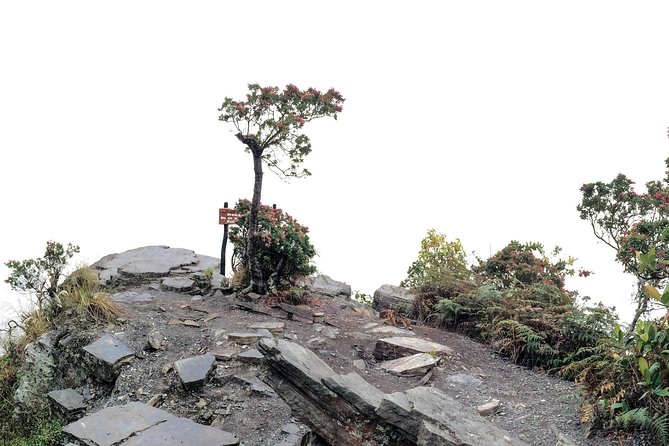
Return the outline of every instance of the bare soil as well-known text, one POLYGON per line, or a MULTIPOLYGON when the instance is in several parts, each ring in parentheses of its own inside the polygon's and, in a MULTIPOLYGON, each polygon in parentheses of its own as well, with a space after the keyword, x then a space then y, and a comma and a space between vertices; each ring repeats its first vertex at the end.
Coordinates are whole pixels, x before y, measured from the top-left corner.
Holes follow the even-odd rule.
MULTIPOLYGON (((111 393, 93 385, 84 391, 91 394, 95 409, 128 401, 156 401, 156 406, 201 423, 214 425, 237 434, 244 445, 273 445, 288 437, 281 427, 291 422, 301 423, 292 418, 290 410, 277 395, 252 388, 234 376, 254 376, 260 366, 235 359, 217 362, 217 368, 212 378, 201 390, 194 392, 183 390, 171 365, 177 360, 223 348, 229 343, 226 338, 228 333, 249 331, 246 326, 259 321, 279 321, 285 323, 284 337, 310 348, 339 373, 356 372, 385 392, 401 391, 419 385, 421 377, 397 377, 380 370, 372 354, 379 334, 372 336, 364 327, 370 323, 384 324, 368 307, 351 305, 349 300, 311 297, 309 303, 313 309, 324 313, 323 322, 316 324, 288 320, 242 310, 235 305, 235 298, 219 294, 209 297, 150 290, 155 299, 149 302, 123 302, 125 315, 120 325, 106 327, 105 331, 113 333, 139 353, 136 359, 124 368, 111 393), (156 329, 165 340, 164 348, 153 351, 146 348, 148 333, 156 329), (352 366, 355 359, 364 359, 366 366, 364 371, 352 366), (199 327, 182 325, 185 320, 197 321, 199 327), (316 345, 308 343, 315 337, 322 338, 316 345), (334 339, 322 335, 329 332, 334 339)), ((501 410, 487 419, 533 446, 555 446, 558 440, 552 426, 577 444, 599 446, 643 444, 639 438, 618 439, 613 434, 599 433, 588 439, 584 439, 584 428, 579 421, 580 392, 575 385, 561 379, 518 366, 498 356, 485 347, 462 335, 427 326, 409 326, 417 337, 444 344, 455 352, 443 360, 426 385, 437 387, 462 403, 468 410, 475 411, 478 406, 493 399, 501 400, 501 410)), ((141 287, 133 290, 143 292, 149 288, 141 287)))

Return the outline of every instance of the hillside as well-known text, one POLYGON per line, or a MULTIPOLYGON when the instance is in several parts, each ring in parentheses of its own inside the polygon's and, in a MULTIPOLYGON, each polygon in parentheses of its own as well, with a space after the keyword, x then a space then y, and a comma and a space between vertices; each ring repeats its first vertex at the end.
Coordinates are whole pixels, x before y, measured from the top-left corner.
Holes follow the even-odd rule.
MULTIPOLYGON (((443 444, 428 440, 422 426, 439 426, 430 436, 450 435, 469 444, 594 445, 622 444, 603 437, 586 438, 579 420, 579 393, 571 383, 512 364, 462 335, 422 325, 388 326, 374 309, 350 299, 350 287, 323 277, 310 283, 307 305, 280 304, 277 299, 238 295, 225 288, 208 289, 208 282, 220 283, 217 260, 182 249, 147 247, 107 256, 92 265, 125 313, 113 324, 83 329, 74 322, 46 335, 27 349, 28 367, 19 388, 24 402, 43 399, 45 393, 70 387, 80 396, 78 410, 62 409, 74 419, 84 416, 94 417, 77 423, 89 429, 117 430, 128 423, 95 415, 129 403, 145 403, 168 414, 211 428, 205 435, 225 431, 232 435, 220 444, 267 445, 333 444, 338 435, 357 435, 381 443, 384 434, 401 444, 443 444), (423 340, 432 343, 417 360, 428 362, 395 369, 386 361, 408 355, 387 339, 423 340), (402 424, 401 418, 384 412, 382 407, 399 396, 412 400, 407 417, 415 417, 419 427, 402 424), (101 366, 91 345, 102 339, 116 358, 101 366), (434 408, 419 410, 416 394, 441 398, 434 408), (345 382, 343 390, 321 389, 322 382, 345 382), (386 433, 371 433, 363 428, 369 424, 388 426, 386 433), (360 421, 355 427, 336 418, 343 413, 360 421), (322 368, 331 381, 311 375, 322 368), (191 366, 202 379, 187 378, 191 366), (499 406, 479 408, 497 399, 499 406)), ((92 433, 78 431, 76 421, 69 428, 69 441, 85 443, 92 433)))

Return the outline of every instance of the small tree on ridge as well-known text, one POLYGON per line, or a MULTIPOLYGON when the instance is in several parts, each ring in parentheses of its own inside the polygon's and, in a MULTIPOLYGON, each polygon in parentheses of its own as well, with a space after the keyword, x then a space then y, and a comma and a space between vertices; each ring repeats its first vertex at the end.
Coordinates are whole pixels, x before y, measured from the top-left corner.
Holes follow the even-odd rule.
POLYGON ((257 257, 258 219, 261 200, 263 169, 263 163, 281 178, 310 176, 309 170, 299 167, 304 159, 311 151, 310 139, 301 131, 306 122, 318 118, 331 116, 337 119, 337 113, 342 111, 343 97, 339 92, 331 88, 325 94, 314 88, 301 90, 291 83, 282 90, 275 86, 263 87, 257 84, 249 84, 246 99, 239 101, 226 97, 220 109, 219 120, 233 125, 236 130, 236 138, 245 145, 245 151, 252 153, 255 178, 249 220, 246 255, 243 262, 250 273, 250 289, 263 295, 267 290, 267 278, 263 277, 257 257))

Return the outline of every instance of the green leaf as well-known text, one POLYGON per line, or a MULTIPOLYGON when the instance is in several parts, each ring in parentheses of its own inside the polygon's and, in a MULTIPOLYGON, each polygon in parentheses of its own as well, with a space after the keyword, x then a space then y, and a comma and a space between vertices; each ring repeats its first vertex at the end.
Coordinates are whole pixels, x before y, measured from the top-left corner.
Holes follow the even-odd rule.
POLYGON ((669 397, 669 388, 657 388, 653 390, 653 392, 654 394, 661 397, 669 397))
POLYGON ((645 377, 648 372, 649 367, 646 359, 642 357, 638 358, 638 363, 639 369, 642 374, 645 377))

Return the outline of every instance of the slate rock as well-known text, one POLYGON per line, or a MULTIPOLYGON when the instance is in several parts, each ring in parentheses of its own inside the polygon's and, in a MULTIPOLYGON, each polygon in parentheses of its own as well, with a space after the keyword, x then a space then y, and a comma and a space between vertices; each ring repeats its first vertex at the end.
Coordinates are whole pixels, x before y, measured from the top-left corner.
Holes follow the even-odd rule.
POLYGON ((461 373, 461 374, 450 375, 445 378, 448 382, 461 385, 479 386, 484 382, 480 379, 468 374, 461 373))
POLYGON ((63 414, 67 417, 84 411, 87 407, 82 395, 81 395, 73 389, 67 388, 69 389, 56 390, 52 391, 47 394, 49 398, 53 403, 59 412, 63 414))
POLYGON ((111 335, 108 334, 101 337, 92 343, 86 346, 81 349, 88 354, 87 359, 93 370, 94 375, 103 381, 112 382, 118 375, 120 367, 130 362, 135 355, 136 352, 111 335))
POLYGON ((256 332, 243 332, 245 333, 238 332, 233 333, 229 333, 227 339, 238 344, 247 345, 251 345, 257 343, 263 336, 256 332))
POLYGON ((197 389, 203 386, 208 376, 211 372, 213 370, 216 359, 212 353, 206 353, 206 354, 175 361, 174 367, 182 383, 187 390, 192 390, 197 389))
POLYGON ((270 321, 272 322, 258 322, 248 325, 247 328, 257 330, 264 329, 268 330, 272 333, 277 336, 282 336, 286 325, 282 322, 270 321))
POLYGON ((161 288, 167 291, 181 292, 184 293, 190 291, 194 288, 195 283, 192 279, 185 277, 168 277, 161 282, 161 288))
POLYGON ((352 292, 351 286, 343 282, 337 281, 332 279, 326 275, 319 275, 314 278, 313 282, 309 287, 310 291, 316 294, 333 297, 340 296, 350 297, 352 292))
POLYGON ((386 335, 405 336, 415 336, 415 333, 409 330, 401 329, 402 328, 386 325, 378 327, 372 328, 368 330, 368 333, 386 335))
POLYGON ((156 298, 152 294, 148 292, 128 291, 123 291, 115 293, 111 296, 112 300, 119 302, 130 302, 134 303, 151 302, 156 298))
POLYGON ((379 365, 379 367, 393 374, 403 376, 417 376, 425 374, 437 364, 437 359, 431 355, 426 353, 419 353, 414 355, 404 357, 384 362, 379 365))
POLYGON ((377 341, 373 355, 377 359, 395 359, 400 357, 413 355, 419 353, 432 353, 438 355, 452 354, 452 350, 448 347, 438 343, 417 338, 403 337, 382 338, 377 341))
POLYGON ((123 443, 123 446, 187 445, 210 446, 231 446, 240 444, 239 439, 231 433, 213 427, 205 426, 184 418, 176 418, 154 426, 132 437, 123 443))
POLYGON ((175 418, 174 416, 166 412, 138 402, 131 402, 125 405, 109 407, 80 419, 66 426, 63 430, 69 440, 75 441, 94 446, 109 446, 116 445, 134 434, 145 430, 152 426, 175 418))
POLYGON ((405 315, 410 313, 413 307, 415 295, 406 289, 393 285, 385 284, 375 291, 373 298, 372 307, 377 310, 381 311, 392 308, 399 313, 405 315))
POLYGON ((240 361, 257 364, 262 363, 264 359, 264 355, 254 348, 240 352, 237 357, 240 361))

